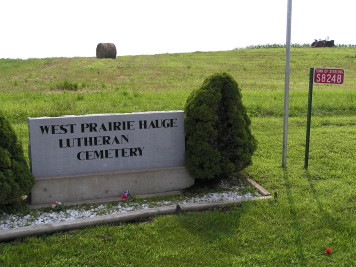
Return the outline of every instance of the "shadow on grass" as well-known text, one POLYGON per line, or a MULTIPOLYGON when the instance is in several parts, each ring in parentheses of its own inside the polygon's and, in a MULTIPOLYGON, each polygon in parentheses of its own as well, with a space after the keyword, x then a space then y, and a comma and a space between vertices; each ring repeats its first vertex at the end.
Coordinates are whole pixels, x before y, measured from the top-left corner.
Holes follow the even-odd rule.
POLYGON ((234 236, 237 232, 241 230, 240 226, 240 222, 241 216, 244 212, 245 205, 241 203, 235 205, 223 208, 214 209, 202 212, 194 212, 182 213, 185 215, 177 217, 179 221, 184 227, 187 231, 191 232, 194 236, 198 236, 200 240, 205 242, 210 243, 234 236), (232 212, 237 209, 238 207, 238 211, 232 212))
POLYGON ((291 226, 293 230, 293 237, 297 248, 300 248, 297 252, 298 257, 302 266, 306 265, 305 253, 304 253, 301 235, 301 229, 299 220, 297 214, 296 207, 291 189, 291 183, 288 176, 288 170, 284 169, 283 171, 283 175, 285 186, 286 193, 289 206, 289 208, 292 220, 291 226))
POLYGON ((350 225, 349 227, 337 220, 328 212, 326 210, 323 206, 320 200, 319 194, 317 192, 314 185, 315 181, 315 177, 307 170, 305 170, 305 174, 304 174, 309 183, 309 187, 312 194, 313 199, 314 199, 321 216, 322 220, 322 222, 328 226, 331 229, 338 232, 346 232, 348 237, 352 238, 353 233, 352 232, 352 228, 350 225))

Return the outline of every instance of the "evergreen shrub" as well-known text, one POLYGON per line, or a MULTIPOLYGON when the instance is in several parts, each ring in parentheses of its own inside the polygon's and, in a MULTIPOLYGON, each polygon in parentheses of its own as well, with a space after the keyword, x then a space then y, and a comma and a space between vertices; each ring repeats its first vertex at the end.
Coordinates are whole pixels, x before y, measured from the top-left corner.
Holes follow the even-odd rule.
POLYGON ((21 196, 28 194, 34 182, 34 178, 28 167, 23 151, 22 147, 15 133, 8 120, 0 113, 0 207, 7 206, 18 202, 21 196))
POLYGON ((257 147, 257 142, 251 132, 250 127, 251 122, 242 101, 242 96, 238 85, 231 75, 227 73, 218 73, 209 77, 205 80, 200 88, 192 92, 188 98, 185 107, 185 127, 186 149, 186 166, 195 179, 218 180, 229 177, 234 173, 241 171, 252 163, 252 156, 257 147))

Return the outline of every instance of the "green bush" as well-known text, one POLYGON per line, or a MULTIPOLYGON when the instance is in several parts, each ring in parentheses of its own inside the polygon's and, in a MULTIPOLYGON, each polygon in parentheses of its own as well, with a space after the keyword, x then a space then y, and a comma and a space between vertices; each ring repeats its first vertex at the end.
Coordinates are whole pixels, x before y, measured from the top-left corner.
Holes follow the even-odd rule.
POLYGON ((249 128, 251 122, 247 114, 246 109, 242 103, 242 98, 241 93, 235 80, 228 73, 218 73, 207 78, 199 89, 192 92, 188 98, 185 107, 185 126, 186 148, 186 166, 195 179, 222 179, 242 170, 246 167, 252 164, 252 156, 257 147, 257 143, 249 128))
POLYGON ((27 163, 24 156, 22 147, 17 138, 17 137, 8 120, 0 113, 0 208, 7 205, 18 202, 21 196, 28 194, 34 182, 34 178, 28 167, 27 163))

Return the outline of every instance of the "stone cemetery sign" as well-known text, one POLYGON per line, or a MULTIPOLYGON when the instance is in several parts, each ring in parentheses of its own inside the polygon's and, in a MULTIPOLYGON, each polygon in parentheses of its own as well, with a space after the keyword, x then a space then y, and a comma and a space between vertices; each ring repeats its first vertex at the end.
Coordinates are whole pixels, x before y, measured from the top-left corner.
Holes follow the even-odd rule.
POLYGON ((183 112, 152 112, 148 113, 112 114, 77 116, 69 116, 50 118, 29 118, 30 146, 30 153, 32 172, 36 178, 92 173, 133 170, 152 168, 184 166, 184 123, 183 112))
MULTIPOLYGON (((135 187, 146 187, 150 192, 138 189, 139 193, 153 193, 145 183, 152 183, 149 178, 143 178, 147 173, 156 177, 151 170, 176 169, 187 174, 184 165, 185 140, 184 135, 184 111, 168 111, 166 112, 152 112, 121 114, 104 114, 73 116, 28 118, 30 140, 29 147, 32 174, 36 177, 37 188, 40 184, 47 185, 38 191, 48 192, 53 183, 64 180, 59 178, 74 179, 68 183, 62 183, 63 190, 68 191, 68 187, 76 186, 79 192, 83 190, 79 184, 89 182, 88 177, 95 177, 95 185, 89 190, 87 184, 84 191, 88 191, 95 190, 100 182, 99 176, 104 173, 106 178, 101 180, 111 180, 105 187, 114 187, 121 178, 120 186, 133 186, 123 180, 132 178, 122 178, 122 173, 137 171, 135 184, 142 183, 141 179, 147 179, 144 183, 135 187), (73 184, 79 176, 82 182, 73 184), (107 178, 109 172, 111 178, 107 178), (115 179, 111 174, 115 173, 115 179)), ((54 200, 65 201, 62 193, 61 199, 52 199, 55 193, 46 193, 49 198, 44 201, 50 201, 54 200)), ((90 196, 76 198, 72 196, 67 201, 87 200, 90 196)), ((158 188, 152 191, 167 191, 182 188, 166 188, 158 188)), ((95 198, 105 198, 119 195, 118 191, 111 196, 100 196, 95 198)), ((189 176, 189 181, 186 185, 177 187, 186 187, 192 185, 192 180, 189 176)), ((154 180, 159 184, 165 184, 159 179, 165 179, 155 177, 154 180)))

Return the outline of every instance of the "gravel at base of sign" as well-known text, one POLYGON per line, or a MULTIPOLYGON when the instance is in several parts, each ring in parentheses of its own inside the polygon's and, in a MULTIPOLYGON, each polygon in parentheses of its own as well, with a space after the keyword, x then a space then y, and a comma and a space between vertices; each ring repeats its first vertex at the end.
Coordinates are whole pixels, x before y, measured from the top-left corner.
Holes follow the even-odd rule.
POLYGON ((180 205, 192 203, 217 202, 222 201, 236 201, 252 199, 256 197, 256 196, 250 193, 244 194, 243 195, 235 191, 225 191, 227 192, 214 193, 210 193, 200 197, 186 198, 184 200, 174 201, 166 201, 152 202, 142 201, 145 203, 141 204, 130 202, 119 202, 114 206, 100 205, 96 207, 81 207, 60 211, 44 212, 38 211, 28 215, 9 215, 5 214, 0 216, 0 230, 28 226, 47 224, 64 221, 73 221, 78 219, 94 217, 102 215, 126 213, 132 211, 143 210, 157 207, 173 205, 180 205))

